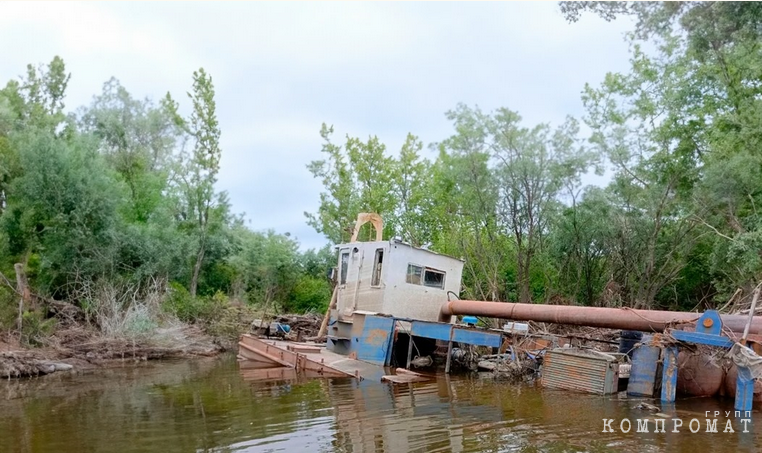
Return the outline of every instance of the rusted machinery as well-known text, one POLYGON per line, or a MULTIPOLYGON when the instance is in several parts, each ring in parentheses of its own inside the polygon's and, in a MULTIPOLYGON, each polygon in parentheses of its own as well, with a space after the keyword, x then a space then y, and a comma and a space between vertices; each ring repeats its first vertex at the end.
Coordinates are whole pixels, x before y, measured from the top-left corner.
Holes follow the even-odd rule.
MULTIPOLYGON (((445 303, 441 308, 440 322, 448 322, 453 315, 470 315, 519 320, 652 332, 653 336, 644 337, 634 355, 631 375, 628 385, 628 395, 653 396, 661 380, 661 400, 666 403, 674 402, 677 383, 677 365, 678 349, 681 345, 694 344, 713 346, 728 349, 739 371, 736 380, 735 410, 740 411, 751 411, 755 377, 760 374, 760 370, 743 361, 742 355, 749 355, 753 362, 760 362, 759 356, 746 347, 747 334, 762 334, 762 317, 748 316, 721 315, 712 309, 702 314, 621 308, 579 307, 457 300, 445 303), (665 333, 663 342, 660 332, 665 333)), ((604 378, 595 381, 608 382, 604 378)))

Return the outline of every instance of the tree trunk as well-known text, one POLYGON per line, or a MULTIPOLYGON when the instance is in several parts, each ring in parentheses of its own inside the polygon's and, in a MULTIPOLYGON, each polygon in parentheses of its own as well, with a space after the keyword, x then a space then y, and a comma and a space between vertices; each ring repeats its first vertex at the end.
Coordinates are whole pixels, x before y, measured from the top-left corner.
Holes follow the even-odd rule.
POLYGON ((530 281, 529 270, 529 258, 526 256, 521 257, 521 251, 519 251, 518 267, 517 272, 519 291, 519 303, 531 303, 530 281))
POLYGON ((196 297, 197 288, 198 284, 198 280, 203 260, 205 253, 205 245, 202 244, 199 249, 196 260, 194 266, 189 290, 191 297, 196 297))
POLYGON ((20 296, 18 312, 18 328, 21 332, 24 306, 25 303, 30 306, 31 300, 31 294, 26 276, 24 270, 24 265, 21 263, 16 263, 14 266, 17 284, 17 291, 20 296))

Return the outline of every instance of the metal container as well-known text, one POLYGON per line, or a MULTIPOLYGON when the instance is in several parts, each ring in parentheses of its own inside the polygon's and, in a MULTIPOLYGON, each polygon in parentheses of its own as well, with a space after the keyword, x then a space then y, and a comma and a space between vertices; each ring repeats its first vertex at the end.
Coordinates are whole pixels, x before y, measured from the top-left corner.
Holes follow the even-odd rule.
POLYGON ((580 350, 560 349, 554 349, 547 352, 544 357, 541 382, 542 386, 547 388, 564 389, 605 395, 618 392, 619 367, 624 357, 619 354, 580 350))

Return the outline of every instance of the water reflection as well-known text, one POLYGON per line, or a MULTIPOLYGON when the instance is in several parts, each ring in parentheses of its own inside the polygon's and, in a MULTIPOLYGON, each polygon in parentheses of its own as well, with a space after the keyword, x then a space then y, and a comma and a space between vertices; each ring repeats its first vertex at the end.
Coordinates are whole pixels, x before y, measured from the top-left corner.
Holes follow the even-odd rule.
POLYGON ((714 399, 679 400, 673 412, 687 423, 678 434, 633 433, 602 433, 602 418, 641 418, 648 415, 634 408, 636 401, 538 389, 531 385, 514 385, 496 382, 488 378, 439 376, 431 382, 395 385, 349 379, 308 379, 288 373, 270 376, 269 383, 260 380, 267 370, 240 370, 232 356, 219 359, 150 364, 76 375, 57 375, 25 381, 3 381, 0 387, 0 452, 256 452, 269 451, 354 452, 443 451, 464 452, 534 452, 683 451, 755 451, 754 442, 760 440, 759 433, 740 433, 742 426, 735 422, 736 434, 723 433, 724 417, 718 417, 719 433, 691 433, 686 426, 691 417, 704 421, 705 410, 732 410, 732 401, 722 403, 714 399))

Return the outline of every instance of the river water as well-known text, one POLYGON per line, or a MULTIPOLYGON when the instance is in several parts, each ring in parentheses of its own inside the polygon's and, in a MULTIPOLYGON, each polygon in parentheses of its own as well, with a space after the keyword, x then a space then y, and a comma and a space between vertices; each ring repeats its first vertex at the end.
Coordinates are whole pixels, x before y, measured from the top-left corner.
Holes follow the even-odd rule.
POLYGON ((218 358, 172 362, 158 362, 83 373, 59 373, 36 379, 0 382, 0 452, 26 453, 145 452, 450 452, 726 452, 762 450, 762 435, 748 423, 748 433, 743 433, 744 423, 730 416, 735 433, 723 433, 727 421, 723 413, 718 418, 718 433, 706 433, 706 410, 732 411, 732 402, 701 398, 678 400, 676 407, 662 410, 684 421, 679 433, 671 433, 673 421, 666 421, 667 433, 640 433, 636 433, 637 421, 650 415, 636 408, 637 400, 542 389, 532 384, 510 384, 497 382, 487 375, 453 376, 439 375, 435 381, 412 384, 394 384, 346 379, 262 382, 248 380, 231 355, 218 358), (635 425, 629 433, 620 432, 621 420, 627 418, 635 425), (613 419, 614 433, 603 433, 603 418, 613 419), (688 424, 695 417, 702 425, 699 432, 691 434, 688 424))

